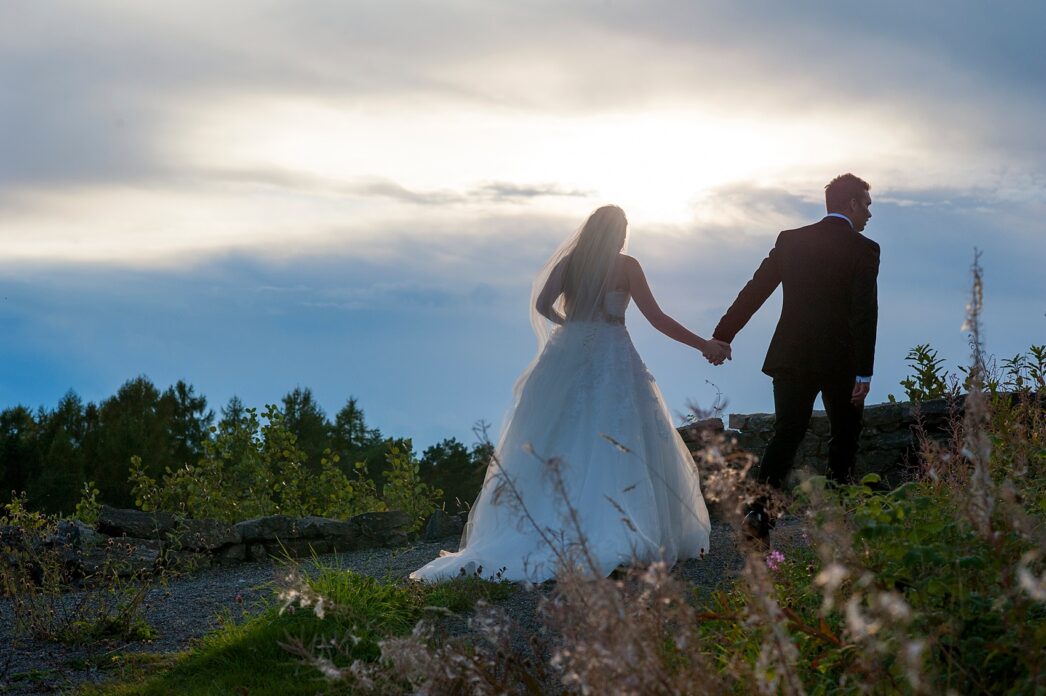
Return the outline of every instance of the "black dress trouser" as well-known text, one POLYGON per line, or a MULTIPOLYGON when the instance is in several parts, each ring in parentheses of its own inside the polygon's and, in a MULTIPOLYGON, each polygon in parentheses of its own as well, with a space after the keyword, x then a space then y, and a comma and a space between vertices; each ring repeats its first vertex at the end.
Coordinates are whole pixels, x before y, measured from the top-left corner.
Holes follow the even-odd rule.
POLYGON ((775 430, 761 460, 757 476, 759 481, 781 488, 793 465, 796 452, 807 430, 817 394, 821 393, 830 426, 829 454, 826 474, 831 480, 841 483, 853 483, 858 440, 862 426, 863 402, 855 405, 850 401, 855 381, 853 375, 833 376, 799 371, 775 374, 773 378, 775 410, 775 430))

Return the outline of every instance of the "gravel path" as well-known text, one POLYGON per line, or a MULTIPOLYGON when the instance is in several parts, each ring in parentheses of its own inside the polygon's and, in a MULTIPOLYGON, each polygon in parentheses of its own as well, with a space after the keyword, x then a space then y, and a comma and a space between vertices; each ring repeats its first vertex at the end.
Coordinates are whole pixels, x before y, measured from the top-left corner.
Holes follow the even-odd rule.
MULTIPOLYGON (((145 618, 157 631, 159 637, 150 641, 97 643, 74 647, 14 637, 10 601, 0 597, 0 694, 72 693, 80 683, 104 681, 109 674, 97 667, 114 655, 132 652, 168 653, 186 650, 194 640, 217 627, 220 614, 239 616, 245 611, 255 611, 273 597, 273 585, 282 567, 275 563, 252 563, 234 567, 204 569, 189 576, 172 578, 146 595, 145 618)), ((441 548, 454 548, 458 540, 453 538, 436 542, 418 543, 403 549, 375 549, 320 558, 323 564, 339 563, 342 567, 377 577, 402 577, 435 557, 441 548)), ((679 564, 673 572, 704 592, 710 592, 734 576, 742 566, 742 556, 737 550, 733 532, 726 524, 713 519, 708 557, 679 564)), ((540 629, 536 609, 539 597, 551 591, 548 586, 513 593, 499 604, 521 630, 520 643, 525 644, 525 636, 540 629)), ((786 547, 798 542, 799 520, 782 520, 774 534, 774 547, 786 547)), ((460 620, 457 628, 464 631, 465 621, 460 620)))

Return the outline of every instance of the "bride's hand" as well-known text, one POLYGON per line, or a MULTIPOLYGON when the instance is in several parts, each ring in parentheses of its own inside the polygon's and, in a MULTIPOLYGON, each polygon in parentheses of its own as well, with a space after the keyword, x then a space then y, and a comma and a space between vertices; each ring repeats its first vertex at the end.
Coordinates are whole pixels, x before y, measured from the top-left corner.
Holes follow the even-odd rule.
POLYGON ((704 349, 701 351, 705 358, 713 365, 720 365, 727 360, 731 359, 732 350, 729 344, 716 339, 711 339, 706 342, 704 349))

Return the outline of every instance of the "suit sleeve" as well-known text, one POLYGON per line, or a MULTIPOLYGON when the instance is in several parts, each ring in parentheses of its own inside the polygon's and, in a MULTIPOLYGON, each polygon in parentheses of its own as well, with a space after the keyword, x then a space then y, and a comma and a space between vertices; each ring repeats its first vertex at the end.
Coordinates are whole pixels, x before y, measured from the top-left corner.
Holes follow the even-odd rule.
POLYGON ((873 375, 874 357, 878 314, 877 291, 877 277, 879 268, 880 252, 879 244, 867 239, 867 245, 861 252, 854 274, 850 326, 853 340, 856 375, 869 376, 873 375))
POLYGON ((779 235, 777 243, 760 265, 753 276, 745 286, 717 325, 713 333, 713 338, 730 343, 781 282, 781 272, 779 263, 781 235, 779 235))

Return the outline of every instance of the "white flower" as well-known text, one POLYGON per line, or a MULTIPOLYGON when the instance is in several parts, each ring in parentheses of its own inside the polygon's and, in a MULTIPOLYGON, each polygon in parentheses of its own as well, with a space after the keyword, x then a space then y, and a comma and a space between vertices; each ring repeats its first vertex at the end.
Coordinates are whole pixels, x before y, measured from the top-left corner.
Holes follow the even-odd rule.
POLYGON ((877 596, 878 609, 886 614, 894 621, 908 621, 911 613, 910 608, 900 595, 895 592, 881 592, 877 596))
POLYGON ((1029 567, 1029 564, 1035 560, 1039 555, 1037 551, 1033 550, 1023 554, 1017 570, 1020 586, 1034 599, 1041 602, 1046 602, 1046 571, 1037 578, 1029 567))

